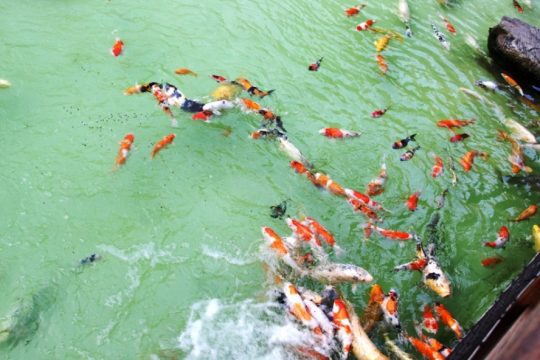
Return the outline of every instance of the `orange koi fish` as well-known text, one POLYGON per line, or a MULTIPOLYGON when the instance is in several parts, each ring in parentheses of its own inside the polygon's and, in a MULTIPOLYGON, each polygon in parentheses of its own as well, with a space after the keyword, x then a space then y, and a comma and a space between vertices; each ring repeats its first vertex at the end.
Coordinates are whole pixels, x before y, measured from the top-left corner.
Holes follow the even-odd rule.
POLYGON ((365 310, 361 320, 361 324, 364 329, 366 333, 369 333, 373 328, 382 318, 383 313, 380 305, 384 299, 384 294, 382 289, 379 284, 374 284, 370 292, 370 297, 368 305, 365 310))
POLYGON ((455 334, 458 339, 461 339, 463 336, 463 330, 457 321, 452 316, 448 310, 440 303, 435 303, 434 308, 442 323, 450 328, 455 334))
POLYGON ((521 6, 518 2, 519 1, 513 0, 513 5, 519 13, 523 13, 523 8, 521 6))
POLYGON ((318 185, 327 189, 327 190, 335 195, 342 196, 346 196, 345 194, 345 190, 341 185, 336 182, 333 181, 330 177, 325 174, 321 173, 316 173, 315 176, 318 185))
POLYGON ((501 73, 501 75, 506 82, 510 85, 510 87, 514 88, 518 91, 521 96, 524 96, 524 93, 522 89, 516 81, 511 77, 505 73, 501 73))
POLYGON ((419 339, 412 337, 407 337, 407 338, 412 345, 427 359, 430 360, 443 360, 446 358, 445 357, 435 350, 428 344, 424 342, 419 339))
MULTIPOLYGON (((308 242, 315 238, 314 234, 309 228, 309 227, 303 224, 299 221, 295 219, 291 218, 286 218, 286 222, 289 227, 293 232, 296 237, 304 241, 308 242)), ((319 244, 320 246, 320 241, 319 244)))
POLYGON ((375 196, 380 194, 384 192, 384 185, 388 177, 386 163, 382 163, 380 171, 378 177, 368 183, 366 193, 369 196, 375 196))
POLYGON ((415 211, 417 208, 417 203, 420 195, 420 191, 416 191, 409 197, 406 203, 407 208, 411 211, 415 211))
POLYGON ((307 167, 300 162, 294 160, 290 162, 291 169, 292 167, 297 173, 301 174, 305 174, 306 176, 314 185, 319 186, 318 182, 314 175, 309 171, 307 167))
POLYGON ((234 81, 243 87, 243 89, 253 96, 257 96, 261 98, 262 98, 274 92, 276 90, 271 90, 265 91, 261 90, 257 87, 253 86, 247 79, 243 78, 239 78, 234 81))
POLYGON ((507 141, 511 143, 512 149, 512 153, 507 157, 512 166, 512 173, 517 174, 522 170, 530 174, 533 170, 529 167, 524 164, 524 157, 522 148, 519 144, 513 137, 502 131, 498 130, 499 136, 498 134, 498 139, 503 141, 507 141))
POLYGON ((111 50, 112 55, 116 57, 117 57, 122 53, 124 45, 124 42, 118 38, 116 38, 115 42, 111 50))
POLYGON ((355 198, 348 198, 347 200, 352 207, 354 212, 358 212, 359 211, 363 213, 367 218, 375 222, 380 222, 381 220, 376 213, 362 202, 355 198))
POLYGON ((365 4, 361 4, 347 9, 345 11, 346 16, 349 17, 357 15, 366 5, 365 4))
POLYGON ((423 314, 423 327, 426 331, 431 333, 436 334, 438 330, 438 324, 431 310, 431 308, 427 303, 424 307, 423 314))
POLYGON ((151 153, 151 158, 155 158, 154 157, 157 153, 168 145, 172 143, 176 135, 173 133, 167 135, 155 145, 151 153))
POLYGON ((383 210, 383 209, 382 205, 377 202, 373 200, 367 195, 355 190, 351 189, 345 189, 345 193, 347 197, 356 199, 363 203, 372 209, 377 211, 379 210, 383 210))
POLYGON ((125 164, 128 155, 132 145, 134 141, 134 135, 130 133, 123 138, 123 139, 120 143, 120 148, 118 152, 118 154, 116 158, 116 166, 118 167, 124 164, 125 164))
POLYGON ((372 234, 373 230, 377 231, 380 235, 387 238, 392 240, 405 241, 412 239, 414 235, 409 233, 400 231, 384 229, 376 226, 371 223, 368 223, 362 227, 364 227, 364 232, 367 239, 372 234))
POLYGON ((391 38, 391 35, 387 34, 385 35, 376 41, 375 40, 374 44, 378 53, 382 52, 388 45, 391 38))
POLYGON ((191 75, 197 77, 198 75, 198 74, 187 68, 179 68, 175 70, 175 74, 182 75, 191 75))
POLYGON ((285 244, 281 238, 274 230, 269 227, 262 227, 261 230, 264 238, 266 242, 275 253, 281 259, 288 265, 292 268, 301 273, 302 271, 299 267, 297 263, 293 260, 285 244))
POLYGON ((474 124, 476 120, 474 119, 465 120, 449 119, 444 119, 437 122, 437 126, 439 127, 443 127, 447 128, 451 130, 453 128, 460 128, 469 125, 474 124))
POLYGON ((247 98, 240 98, 239 101, 240 106, 242 111, 245 112, 257 112, 262 109, 261 105, 247 98))
POLYGON ((495 241, 485 242, 484 245, 485 246, 493 248, 503 248, 506 244, 509 239, 510 235, 507 227, 503 225, 500 229, 497 237, 495 241))
POLYGON ((366 30, 370 28, 376 21, 371 19, 369 19, 361 23, 356 26, 356 29, 358 32, 366 30))
POLYGON ((468 152, 460 159, 460 163, 464 169, 465 172, 469 172, 471 170, 474 160, 475 156, 481 156, 485 161, 487 158, 488 154, 484 152, 480 152, 475 150, 472 150, 468 152))
POLYGON ((387 65, 383 56, 384 55, 378 54, 376 56, 376 60, 383 75, 387 73, 388 69, 388 65, 387 65))
POLYGON ((439 156, 435 155, 434 154, 435 160, 435 164, 432 169, 432 177, 435 178, 442 174, 444 166, 442 159, 439 156))
POLYGON ((361 133, 359 132, 336 128, 324 128, 320 130, 319 129, 319 133, 327 137, 332 138, 339 138, 356 137, 361 135, 361 133))
POLYGON ((439 353, 445 358, 446 358, 451 355, 452 350, 449 348, 445 346, 437 340, 433 338, 425 337, 427 336, 422 336, 423 340, 428 344, 432 347, 431 348, 439 353))
POLYGON ((536 214, 538 207, 537 209, 537 205, 533 204, 534 205, 531 205, 527 208, 516 218, 510 221, 512 221, 517 222, 525 220, 531 217, 536 214))
POLYGON ((395 289, 391 289, 380 305, 383 312, 384 317, 385 321, 396 328, 401 333, 401 326, 399 318, 398 307, 398 294, 395 289))
POLYGON ((504 260, 500 257, 491 257, 481 260, 482 266, 487 267, 496 265, 502 262, 504 260))
POLYGON ((448 31, 454 35, 456 35, 456 30, 454 26, 448 21, 448 19, 443 16, 439 14, 439 16, 444 23, 448 31))
POLYGON ((314 63, 310 64, 308 68, 309 71, 318 71, 318 70, 320 67, 321 63, 323 59, 323 57, 322 56, 319 60, 314 63))
POLYGON ((314 219, 310 217, 305 217, 305 221, 312 232, 325 241, 328 245, 332 247, 336 247, 337 245, 334 236, 322 225, 314 219))
POLYGON ((341 359, 346 359, 351 349, 352 344, 353 340, 352 328, 348 313, 346 307, 345 303, 340 299, 336 299, 334 302, 332 312, 333 318, 333 322, 337 330, 337 338, 340 340, 342 353, 341 359))
POLYGON ((298 291, 294 285, 288 282, 284 283, 284 292, 289 313, 302 323, 304 325, 311 329, 316 335, 322 335, 322 330, 307 308, 298 291))

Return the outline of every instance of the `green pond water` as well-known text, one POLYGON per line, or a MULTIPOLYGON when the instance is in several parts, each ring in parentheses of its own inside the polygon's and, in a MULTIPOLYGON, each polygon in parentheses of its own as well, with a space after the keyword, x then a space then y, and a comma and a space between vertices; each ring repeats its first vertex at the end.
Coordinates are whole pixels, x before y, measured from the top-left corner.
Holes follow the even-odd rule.
MULTIPOLYGON (((354 31, 355 25, 368 18, 377 19, 377 27, 404 32, 397 14, 397 0, 370 1, 359 17, 347 19, 342 12, 355 1, 255 0, 155 1, 14 1, 0 0, 0 78, 11 80, 12 88, 0 90, 0 318, 8 319, 18 307, 27 310, 19 325, 19 339, 0 345, 1 359, 268 359, 291 358, 280 344, 299 331, 269 299, 260 257, 261 226, 270 226, 283 235, 290 233, 284 221, 270 218, 269 206, 288 198, 290 216, 311 215, 333 232, 346 254, 338 261, 359 264, 368 270, 387 292, 392 286, 400 291, 400 313, 405 329, 413 333, 413 322, 421 319, 421 305, 441 299, 422 286, 419 273, 392 273, 393 266, 413 260, 414 242, 401 245, 378 236, 364 242, 361 226, 366 221, 343 200, 320 190, 290 169, 288 156, 273 141, 249 139, 249 133, 259 127, 260 118, 232 109, 209 124, 190 120, 192 115, 173 108, 180 125, 174 129, 151 95, 123 96, 123 89, 137 83, 163 80, 177 85, 189 97, 205 101, 217 84, 206 75, 244 76, 263 89, 277 90, 259 102, 282 116, 290 140, 320 169, 345 186, 363 191, 386 157, 389 177, 385 192, 376 199, 392 212, 384 216, 383 227, 423 233, 435 207, 434 198, 449 186, 446 206, 441 210, 442 240, 436 256, 453 285, 453 296, 442 301, 467 330, 471 327, 534 254, 530 240, 532 222, 512 223, 506 221, 539 199, 529 188, 503 184, 497 172, 510 174, 509 145, 495 140, 502 121, 510 117, 528 126, 540 116, 507 89, 491 94, 473 85, 478 78, 502 82, 501 78, 465 41, 466 34, 476 37, 484 50, 488 31, 505 14, 539 25, 540 5, 519 15, 510 1, 455 1, 452 7, 442 8, 434 1, 409 0, 414 36, 402 43, 393 40, 384 53, 390 72, 381 77, 373 43, 381 35, 354 31), (472 171, 466 174, 456 162, 459 184, 453 188, 447 161, 450 153, 456 160, 471 148, 490 153, 489 161, 476 160, 472 171), (434 126, 438 119, 475 117, 478 123, 463 130, 472 136, 463 143, 450 144, 450 131, 434 126), (391 150, 391 143, 415 132, 421 148, 410 162, 399 162, 402 151, 391 150), (124 168, 112 172, 119 142, 129 131, 135 134, 134 148, 124 168), (363 132, 360 138, 332 142, 317 133, 320 128, 332 126, 363 132), (504 251, 483 248, 482 241, 494 240, 501 225, 508 225, 512 238, 504 251), (177 134, 174 144, 150 160, 153 144, 171 131, 177 134), (445 51, 432 34, 430 17, 453 43, 450 52, 445 51), (432 180, 433 152, 442 156, 448 166, 442 177, 432 180), (417 212, 411 213, 405 207, 406 198, 417 189, 422 192, 417 212), (505 260, 493 269, 482 268, 481 259, 500 254, 505 260), (458 36, 449 36, 437 14, 444 13, 457 28, 458 36), (124 53, 116 59, 109 53, 117 35, 125 42, 124 53), (474 89, 496 105, 479 101, 460 92, 459 87, 474 89), (77 268, 78 261, 95 252, 103 259, 91 266, 77 268), (174 75, 175 68, 187 67, 199 73, 199 77, 174 75), (307 66, 323 55, 324 60, 318 73, 307 72, 307 66), (373 110, 391 105, 389 112, 378 120, 369 116, 373 110)), ((360 314, 367 302, 370 285, 360 285, 354 293, 349 285, 341 288, 360 314)), ((526 149, 526 163, 540 172, 537 153, 526 149)), ((450 346, 456 343, 452 334, 444 328, 438 337, 450 346)), ((301 284, 320 290, 319 284, 303 280, 301 284)))

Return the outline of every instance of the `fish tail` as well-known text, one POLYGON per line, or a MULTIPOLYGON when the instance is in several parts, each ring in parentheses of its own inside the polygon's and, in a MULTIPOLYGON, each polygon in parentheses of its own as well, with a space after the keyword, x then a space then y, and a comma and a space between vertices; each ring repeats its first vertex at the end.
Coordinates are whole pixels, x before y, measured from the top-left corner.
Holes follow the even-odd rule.
POLYGON ((266 95, 268 95, 272 94, 275 90, 276 89, 272 89, 267 91, 266 95))
POLYGON ((416 139, 415 138, 417 134, 412 134, 414 135, 409 136, 410 141, 412 141, 416 142, 416 139))

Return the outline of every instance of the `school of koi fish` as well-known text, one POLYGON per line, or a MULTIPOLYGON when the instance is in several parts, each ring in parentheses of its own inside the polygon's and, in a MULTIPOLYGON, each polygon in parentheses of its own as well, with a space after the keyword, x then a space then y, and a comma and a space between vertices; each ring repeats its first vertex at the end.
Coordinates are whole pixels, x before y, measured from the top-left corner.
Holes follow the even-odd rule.
MULTIPOLYGON (((344 283, 357 285, 376 281, 367 270, 355 264, 345 264, 334 262, 345 250, 340 247, 331 232, 317 220, 308 216, 300 218, 287 217, 285 221, 292 233, 284 238, 267 225, 261 228, 263 239, 264 268, 275 291, 275 299, 282 305, 287 315, 312 332, 312 348, 297 347, 292 350, 298 358, 314 359, 347 358, 352 354, 359 359, 388 359, 386 353, 401 359, 412 359, 402 348, 408 343, 426 359, 445 359, 451 352, 451 348, 442 344, 434 338, 439 329, 439 323, 449 328, 458 340, 464 336, 464 331, 451 313, 440 301, 452 295, 452 284, 439 264, 435 255, 439 211, 444 205, 447 189, 435 199, 436 209, 428 225, 429 238, 426 245, 416 233, 384 228, 378 225, 385 217, 391 215, 374 197, 383 193, 389 170, 383 160, 379 175, 369 182, 364 192, 344 186, 316 168, 291 141, 280 116, 252 99, 240 96, 242 92, 261 99, 272 94, 275 90, 263 90, 242 77, 232 80, 220 75, 210 74, 220 86, 213 93, 213 101, 205 104, 189 99, 174 85, 153 82, 127 88, 123 94, 130 95, 147 92, 151 93, 165 113, 169 116, 173 127, 178 124, 171 108, 178 107, 193 114, 191 119, 208 122, 226 110, 237 108, 244 113, 260 116, 261 127, 249 135, 253 139, 265 139, 278 142, 280 148, 291 158, 290 167, 298 174, 304 176, 317 188, 344 199, 352 206, 353 211, 364 216, 363 227, 365 240, 375 233, 384 238, 402 244, 414 239, 416 256, 412 261, 395 267, 395 272, 406 270, 421 272, 424 286, 442 299, 438 302, 424 305, 421 313, 422 324, 415 324, 416 334, 408 334, 401 326, 398 307, 400 299, 398 290, 389 288, 387 293, 377 284, 371 285, 368 306, 360 318, 355 312, 354 304, 345 299, 338 286, 344 283), (381 352, 368 336, 379 323, 384 332, 386 348, 381 352), (311 290, 309 285, 314 282, 326 285, 322 293, 311 290)), ((536 138, 525 128, 513 120, 508 120, 506 124, 513 135, 499 129, 498 140, 511 144, 511 152, 508 158, 513 174, 533 172, 525 163, 521 142, 536 144, 536 138)), ((399 32, 375 27, 376 19, 366 19, 354 28, 359 32, 382 34, 375 42, 375 59, 383 76, 390 70, 382 53, 390 44, 392 40, 405 41, 399 32)), ((450 131, 453 135, 449 140, 453 143, 465 141, 472 133, 457 133, 456 130, 475 125, 476 119, 452 119, 438 119, 436 126, 450 131)), ((485 152, 472 149, 462 155, 458 162, 462 166, 464 175, 472 170, 476 156, 486 160, 489 155, 485 152)), ((340 139, 362 136, 360 131, 337 128, 323 128, 318 132, 327 138, 340 139)), ((115 165, 116 170, 125 164, 135 138, 130 132, 121 142, 115 165)), ((404 24, 406 37, 413 37, 408 0, 399 0, 398 7, 400 18, 404 24)), ((502 224, 495 240, 485 242, 484 246, 494 249, 503 249, 510 238, 509 228, 502 224)), ((172 143, 176 135, 172 132, 156 142, 150 155, 151 159, 172 143)), ((434 163, 431 174, 434 181, 445 172, 445 160, 433 152, 434 163)), ((431 19, 433 34, 447 52, 451 50, 451 42, 431 19)), ((501 73, 501 77, 518 96, 527 97, 522 88, 509 74, 501 73)), ((391 144, 394 150, 405 149, 411 141, 417 144, 417 134, 412 134, 391 144)), ((408 197, 405 207, 412 212, 417 209, 421 191, 416 191, 408 197)), ((361 18, 365 3, 345 9, 346 18, 361 18)), ((495 91, 503 87, 490 80, 478 80, 475 85, 487 90, 495 91)), ((511 221, 522 221, 536 214, 537 206, 533 204, 511 221)), ((444 15, 437 14, 450 37, 457 34, 456 28, 444 15)), ((447 157, 452 186, 458 185, 457 171, 452 157, 447 157)), ((399 155, 400 161, 411 161, 421 147, 417 145, 399 155)), ((481 260, 483 267, 494 266, 504 260, 499 255, 481 260)), ((124 43, 118 37, 111 50, 112 55, 116 57, 122 54, 124 43)), ((282 218, 286 212, 286 203, 272 208, 274 218, 282 218)), ((324 61, 322 57, 307 67, 312 72, 320 71, 324 61)), ((179 68, 174 71, 176 75, 199 75, 187 68, 179 68)), ((391 107, 372 111, 372 118, 382 117, 391 107)), ((461 90, 481 101, 484 97, 470 89, 461 90)), ((524 11, 516 0, 513 4, 519 12, 524 11)), ((536 224, 533 233, 540 234, 536 224)))

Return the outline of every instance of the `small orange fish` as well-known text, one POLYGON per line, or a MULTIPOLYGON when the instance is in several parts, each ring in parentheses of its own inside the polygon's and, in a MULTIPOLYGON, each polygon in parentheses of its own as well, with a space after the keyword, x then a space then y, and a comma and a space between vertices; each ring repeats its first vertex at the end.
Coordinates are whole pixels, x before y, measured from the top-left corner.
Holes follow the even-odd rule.
POLYGON ((388 69, 388 67, 383 56, 384 55, 378 54, 376 56, 376 60, 383 75, 387 73, 388 69))
POLYGON ((511 77, 505 73, 501 73, 501 75, 506 82, 512 87, 516 89, 520 94, 522 96, 524 96, 524 93, 522 89, 516 81, 511 77))
POLYGON ((261 90, 257 87, 253 86, 250 82, 250 81, 244 78, 239 78, 234 81, 238 84, 241 85, 243 89, 253 96, 254 95, 259 97, 262 98, 274 92, 274 90, 270 90, 266 91, 261 90))
POLYGON ((460 128, 465 126, 470 125, 475 123, 475 119, 464 120, 450 119, 444 119, 437 122, 437 126, 440 127, 444 127, 449 129, 456 128, 460 128))
POLYGON ((481 152, 474 150, 472 150, 468 152, 460 159, 460 163, 464 169, 465 172, 469 172, 471 170, 474 160, 475 156, 481 156, 484 160, 487 159, 488 154, 483 152, 481 152))
POLYGON ((521 6, 518 2, 519 1, 513 0, 513 5, 519 13, 523 13, 523 8, 521 6))
POLYGON ((173 133, 167 135, 155 145, 151 153, 151 158, 155 158, 154 157, 157 153, 168 145, 172 143, 176 135, 173 133))
POLYGON ((457 338, 460 339, 463 337, 463 330, 457 321, 453 318, 451 314, 443 305, 439 303, 435 303, 434 308, 440 319, 442 323, 449 327, 455 333, 457 338))
POLYGON ((365 4, 361 4, 347 9, 345 11, 346 16, 349 17, 357 15, 366 5, 365 4))
POLYGON ((334 181, 328 176, 326 174, 320 173, 316 173, 315 176, 316 181, 317 179, 318 186, 326 188, 327 190, 335 195, 342 196, 346 196, 345 193, 345 189, 338 183, 334 181))
POLYGON ((456 30, 454 26, 448 20, 448 19, 441 15, 439 15, 442 20, 444 23, 447 29, 451 34, 456 35, 456 30))
POLYGON ((305 166, 301 163, 297 161, 294 160, 290 162, 290 165, 295 171, 296 172, 300 174, 305 174, 306 176, 314 185, 319 186, 317 180, 311 171, 305 166))
POLYGON ((439 156, 435 155, 434 154, 435 160, 435 164, 432 169, 432 177, 435 178, 442 174, 442 173, 444 166, 442 159, 439 156))
POLYGON ((124 45, 123 41, 118 38, 116 38, 116 40, 111 50, 112 55, 116 57, 117 57, 122 53, 124 45))
POLYGON ((516 218, 510 221, 514 221, 517 222, 525 220, 531 217, 536 214, 537 210, 537 205, 533 204, 534 205, 531 205, 526 209, 516 218))
POLYGON ((382 163, 380 171, 378 177, 368 183, 366 193, 369 196, 375 196, 380 194, 384 192, 384 186, 388 177, 386 163, 382 163))
POLYGON ((424 342, 419 339, 412 337, 408 337, 409 342, 427 359, 430 360, 444 360, 445 358, 444 356, 437 351, 433 349, 430 345, 424 342))
POLYGON ((377 222, 381 221, 376 212, 375 212, 363 203, 357 199, 355 198, 348 198, 347 200, 351 205, 353 207, 353 211, 357 212, 359 211, 363 213, 367 218, 373 221, 377 222))
POLYGON ((411 211, 415 211, 417 208, 417 204, 420 193, 418 190, 411 195, 407 201, 406 205, 409 210, 411 211))
POLYGON ((404 241, 412 239, 414 235, 406 232, 393 230, 384 229, 376 226, 370 223, 364 225, 364 232, 367 238, 370 236, 373 230, 376 230, 380 235, 389 239, 395 240, 404 241))
POLYGON ((130 150, 132 145, 134 141, 134 135, 130 133, 123 138, 123 139, 120 143, 120 147, 116 160, 116 166, 118 167, 124 164, 125 163, 130 150))
POLYGON ((250 99, 246 98, 240 98, 241 106, 243 111, 246 112, 253 111, 257 112, 262 109, 261 105, 255 102, 250 99))
POLYGON ((498 257, 488 257, 490 258, 483 259, 481 262, 483 267, 493 266, 502 262, 503 260, 502 258, 498 257))
POLYGON ((311 230, 318 236, 324 240, 328 245, 332 247, 336 246, 336 242, 334 236, 322 225, 314 219, 310 217, 306 217, 306 221, 311 230))
POLYGON ((179 68, 175 70, 175 74, 182 75, 191 75, 197 77, 198 75, 198 74, 187 68, 179 68))

